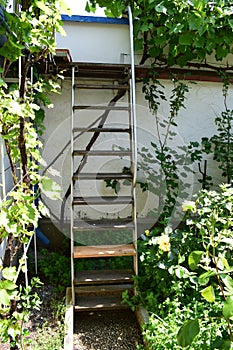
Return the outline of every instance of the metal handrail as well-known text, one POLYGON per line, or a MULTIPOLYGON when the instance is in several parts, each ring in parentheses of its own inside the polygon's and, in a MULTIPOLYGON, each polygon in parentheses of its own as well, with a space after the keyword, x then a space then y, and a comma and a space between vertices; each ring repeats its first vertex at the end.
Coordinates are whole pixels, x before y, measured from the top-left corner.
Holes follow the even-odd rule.
POLYGON ((75 72, 76 66, 72 67, 72 79, 71 83, 72 85, 71 90, 72 88, 71 104, 72 108, 71 117, 71 145, 70 149, 71 157, 70 161, 72 162, 70 163, 71 169, 71 180, 70 185, 71 183, 70 204, 70 229, 71 249, 71 279, 72 285, 71 283, 72 293, 72 300, 74 306, 75 304, 75 300, 74 279, 74 242, 73 221, 74 219, 73 214, 73 203, 72 205, 74 191, 72 178, 74 171, 74 162, 73 158, 74 144, 73 146, 74 140, 73 130, 74 128, 74 111, 73 107, 75 103, 74 89, 75 81, 75 72))
MULTIPOLYGON (((135 72, 134 49, 133 26, 133 18, 131 8, 132 7, 128 6, 129 25, 130 39, 130 57, 131 69, 130 92, 130 101, 131 119, 132 137, 131 141, 132 149, 132 168, 133 178, 132 183, 133 189, 132 187, 133 203, 133 218, 134 226, 133 235, 134 245, 137 252, 137 214, 136 191, 137 169, 137 135, 136 112, 136 105, 135 82, 135 72)), ((137 276, 138 274, 138 260, 137 255, 134 259, 134 271, 137 276)))
POLYGON ((132 126, 132 130, 133 162, 133 184, 134 188, 136 186, 137 168, 137 137, 136 116, 136 106, 135 85, 135 71, 134 50, 133 29, 133 20, 131 8, 132 7, 128 6, 129 25, 130 33, 130 53, 131 75, 131 110, 132 126))

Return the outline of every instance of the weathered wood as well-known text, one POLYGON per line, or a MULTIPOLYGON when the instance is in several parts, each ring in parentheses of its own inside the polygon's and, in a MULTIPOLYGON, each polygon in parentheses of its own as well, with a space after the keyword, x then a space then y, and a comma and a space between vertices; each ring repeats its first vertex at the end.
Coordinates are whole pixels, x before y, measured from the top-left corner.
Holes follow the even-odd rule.
POLYGON ((80 286, 75 288, 75 294, 79 296, 86 296, 88 297, 92 295, 96 295, 94 296, 101 295, 103 296, 108 295, 119 295, 121 296, 124 291, 127 290, 132 293, 134 288, 133 284, 109 284, 103 285, 105 284, 101 285, 92 285, 80 286))
POLYGON ((76 298, 77 300, 76 299, 75 311, 84 311, 103 310, 122 309, 126 309, 130 307, 126 304, 122 304, 122 298, 119 296, 89 296, 87 299, 84 295, 84 297, 80 297, 76 298))
POLYGON ((112 205, 127 204, 131 204, 132 202, 132 197, 130 196, 118 196, 120 197, 114 196, 103 196, 101 197, 74 197, 73 201, 73 205, 112 205))
POLYGON ((96 258, 94 257, 101 258, 106 257, 127 256, 136 256, 136 252, 135 248, 133 244, 128 244, 126 245, 112 245, 90 246, 78 246, 74 247, 74 258, 96 258))
POLYGON ((96 284, 94 285, 101 284, 108 284, 119 283, 117 284, 124 283, 130 283, 134 280, 132 279, 133 271, 129 269, 124 269, 126 270, 90 270, 76 271, 75 277, 75 281, 74 281, 76 285, 91 285, 96 284))
POLYGON ((130 109, 130 107, 129 106, 125 106, 109 105, 76 105, 72 107, 74 108, 72 109, 77 110, 81 110, 85 109, 94 110, 105 110, 109 111, 113 110, 120 111, 129 111, 130 109))
POLYGON ((129 151, 122 151, 116 150, 118 151, 106 150, 74 150, 73 155, 76 156, 118 156, 122 157, 126 156, 129 157, 131 156, 131 152, 129 151))
POLYGON ((100 128, 102 127, 97 127, 87 128, 81 127, 77 127, 73 129, 73 132, 89 132, 100 133, 104 132, 111 133, 131 133, 131 129, 129 128, 120 128, 106 127, 100 128))
POLYGON ((73 178, 75 180, 97 180, 114 179, 132 179, 132 174, 118 173, 79 173, 81 174, 74 175, 73 178))
POLYGON ((75 221, 75 225, 73 228, 74 231, 84 231, 89 230, 89 231, 93 230, 97 231, 102 230, 125 230, 132 229, 134 228, 134 224, 132 220, 126 219, 120 219, 118 220, 110 220, 84 221, 75 221))
POLYGON ((74 87, 80 89, 94 89, 99 90, 97 89, 103 90, 107 89, 114 90, 118 90, 122 89, 129 90, 129 86, 128 85, 116 84, 87 84, 81 83, 83 84, 75 84, 74 87))

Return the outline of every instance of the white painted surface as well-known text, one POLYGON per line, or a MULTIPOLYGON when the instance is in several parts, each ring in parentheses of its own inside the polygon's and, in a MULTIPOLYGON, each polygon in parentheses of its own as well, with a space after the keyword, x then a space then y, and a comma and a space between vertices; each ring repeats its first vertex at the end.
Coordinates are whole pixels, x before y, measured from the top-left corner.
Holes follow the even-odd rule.
MULTIPOLYGON (((112 63, 129 63, 129 29, 127 25, 96 23, 64 22, 64 27, 67 33, 65 38, 57 35, 56 39, 59 48, 69 49, 73 60, 77 62, 112 63)), ((172 150, 182 153, 181 148, 187 145, 191 140, 200 142, 202 137, 211 137, 216 131, 214 120, 219 113, 224 110, 224 106, 220 83, 207 82, 189 83, 190 90, 185 101, 186 108, 181 110, 177 119, 178 126, 175 137, 167 142, 172 150)), ((150 142, 158 144, 159 140, 154 117, 149 110, 147 103, 142 93, 142 84, 137 84, 136 90, 139 162, 138 181, 158 182, 155 187, 151 186, 149 191, 143 193, 138 185, 137 193, 138 213, 139 218, 149 218, 151 210, 160 208, 158 201, 158 193, 166 191, 163 175, 158 176, 159 170, 159 165, 155 161, 145 163, 145 153, 154 160, 155 151, 150 142)), ((44 156, 48 164, 55 158, 58 153, 70 141, 71 91, 71 82, 67 78, 62 84, 61 96, 54 96, 54 110, 48 110, 46 121, 46 126, 44 156)), ((190 165, 190 160, 186 158, 179 166, 179 174, 180 184, 179 193, 175 216, 179 214, 183 215, 181 208, 181 202, 185 199, 191 199, 193 194, 201 187, 198 181, 201 176, 196 165, 190 165), (183 170, 186 166, 190 166, 190 171, 185 175, 183 170)), ((84 172, 119 171, 130 163, 126 159, 117 159, 102 157, 89 159, 85 167, 84 172)), ((70 183, 70 150, 68 145, 53 166, 61 173, 61 177, 55 179, 60 183, 64 195, 70 183)), ((94 91, 82 90, 77 95, 78 103, 86 105, 93 104, 107 104, 116 93, 112 91, 94 91)), ((76 193, 92 196, 114 195, 114 190, 106 187, 103 181, 81 181, 76 193)), ((94 206, 89 205, 87 209, 83 206, 78 209, 77 217, 105 218, 118 216, 118 207, 94 206)), ((93 149, 107 149, 121 146, 128 147, 127 138, 119 134, 113 140, 109 134, 101 134, 95 144, 93 149)), ((79 112, 76 116, 77 125, 85 127, 89 125, 102 113, 89 110, 79 112)), ((127 114, 113 112, 108 118, 106 126, 114 125, 121 126, 127 124, 127 114)), ((214 183, 222 182, 221 174, 211 156, 207 155, 208 173, 212 174, 214 183)), ((161 121, 168 120, 170 109, 169 102, 160 101, 159 116, 161 121)), ((75 147, 84 149, 90 140, 91 134, 83 135, 78 139, 75 147)), ((53 210, 55 215, 59 218, 61 202, 48 202, 49 207, 53 210)), ((172 83, 167 80, 163 80, 168 101, 172 88, 172 83)), ((228 102, 228 108, 233 108, 233 90, 230 86, 228 102)), ((122 206, 120 215, 130 216, 129 206, 122 206)), ((127 195, 130 187, 122 184, 119 195, 127 195)), ((69 219, 69 206, 66 206, 66 218, 69 219)), ((124 105, 128 101, 125 96, 120 102, 124 105)), ((161 138, 163 139, 163 130, 160 128, 161 138)), ((204 159, 200 166, 203 170, 204 159)), ((75 168, 79 167, 77 161, 75 168)), ((214 62, 211 56, 210 61, 214 62)))
POLYGON ((59 34, 56 35, 57 48, 69 49, 73 62, 117 63, 129 63, 129 55, 130 51, 129 46, 129 32, 128 25, 122 24, 85 23, 81 22, 64 22, 64 28, 66 32, 66 37, 64 37, 59 34))
MULTIPOLYGON (((195 84, 190 84, 190 91, 187 96, 186 109, 181 110, 177 119, 178 124, 177 135, 169 143, 173 150, 179 151, 179 147, 187 145, 189 141, 200 141, 203 136, 210 137, 215 131, 214 119, 224 109, 220 83, 199 82, 195 84)), ((53 96, 54 110, 48 110, 45 121, 46 129, 44 136, 44 157, 49 165, 58 153, 70 140, 71 91, 71 82, 67 78, 62 84, 61 96, 53 96)), ((138 83, 136 91, 137 108, 138 140, 139 158, 139 164, 143 165, 143 154, 147 148, 154 158, 154 150, 150 142, 158 143, 158 135, 156 129, 155 120, 149 109, 141 90, 142 86, 138 83)), ((119 171, 130 163, 125 159, 115 159, 111 157, 89 158, 83 172, 119 171)), ((180 167, 180 177, 181 185, 186 185, 186 194, 180 194, 180 199, 175 206, 182 215, 181 202, 185 199, 191 199, 193 194, 200 186, 198 180, 200 176, 197 167, 191 166, 186 178, 182 176, 183 166, 189 164, 189 158, 180 167)), ((150 218, 150 211, 158 207, 158 196, 153 188, 143 193, 138 185, 137 196, 139 218, 150 218)), ((62 176, 54 178, 61 186, 64 194, 69 186, 70 178, 70 147, 68 146, 53 166, 62 176)), ((77 96, 79 104, 107 104, 114 95, 113 91, 100 90, 94 91, 80 90, 77 96)), ((76 194, 93 196, 114 195, 114 190, 106 187, 104 181, 82 181, 76 194)), ((94 218, 101 217, 118 217, 118 207, 98 206, 89 205, 87 209, 83 206, 78 208, 77 217, 90 217, 94 218)), ((118 135, 113 139, 111 135, 101 134, 93 149, 108 149, 113 147, 122 146, 128 147, 126 136, 118 135)), ((83 126, 90 125, 102 112, 85 110, 76 114, 76 125, 83 126)), ((149 180, 158 170, 158 165, 154 161, 138 172, 138 179, 142 181, 149 180)), ((123 113, 119 114, 113 112, 107 121, 106 126, 115 125, 120 126, 127 124, 127 114, 123 113)), ((213 160, 208 160, 208 170, 213 176, 214 182, 223 182, 213 160)), ((93 134, 82 136, 77 140, 76 147, 84 150, 92 135, 93 134)), ((161 103, 159 114, 162 120, 166 120, 169 115, 169 103, 161 103)), ((60 214, 61 201, 52 202, 47 201, 48 205, 58 218, 60 214)), ((161 192, 166 190, 166 186, 161 175, 155 190, 161 192)), ((168 97, 172 87, 171 82, 164 79, 163 83, 168 97)), ((130 207, 122 205, 120 215, 125 216, 130 215, 130 207)), ((127 195, 130 187, 122 184, 120 195, 127 195)), ((229 108, 233 108, 233 90, 231 89, 229 95, 229 108)), ((69 200, 66 209, 66 218, 69 219, 69 200)), ((122 105, 128 102, 125 96, 121 101, 122 105)), ((77 161, 75 168, 79 167, 77 161)))

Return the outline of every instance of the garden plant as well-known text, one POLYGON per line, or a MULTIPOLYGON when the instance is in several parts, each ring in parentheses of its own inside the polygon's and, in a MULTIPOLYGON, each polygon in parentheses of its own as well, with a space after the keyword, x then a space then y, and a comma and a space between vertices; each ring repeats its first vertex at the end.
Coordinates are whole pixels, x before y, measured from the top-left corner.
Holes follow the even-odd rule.
POLYGON ((232 216, 232 112, 229 95, 231 84, 232 67, 227 58, 232 51, 233 21, 232 3, 228 1, 181 0, 173 1, 117 1, 88 0, 86 10, 95 11, 96 5, 106 7, 106 13, 116 17, 126 12, 129 4, 133 12, 135 32, 135 48, 142 53, 140 64, 151 64, 150 76, 143 82, 143 92, 155 119, 154 127, 157 131, 157 142, 151 140, 153 152, 146 149, 140 150, 144 161, 141 165, 149 174, 147 187, 154 191, 158 191, 157 184, 163 174, 166 189, 160 198, 163 210, 159 209, 160 214, 154 225, 145 232, 144 240, 139 242, 140 267, 139 276, 136 280, 139 292, 131 299, 125 291, 124 297, 133 309, 139 303, 145 305, 150 315, 149 323, 144 326, 144 337, 150 349, 232 349, 232 334, 232 216), (188 68, 198 68, 211 70, 222 79, 223 111, 213 118, 213 122, 216 126, 216 133, 208 139, 203 133, 201 142, 193 140, 186 146, 174 151, 168 142, 176 135, 178 128, 177 116, 185 106, 187 92, 192 93, 188 79, 188 68), (195 175, 200 183, 200 187, 193 199, 189 200, 189 187, 180 184, 192 170, 192 163, 198 170, 195 175), (205 159, 206 155, 210 156, 222 175, 222 185, 214 184, 205 159), (159 78, 159 73, 166 68, 170 75, 174 90, 168 97, 159 78), (165 121, 160 119, 160 103, 169 103, 170 113, 165 121), (185 67, 184 74, 174 74, 173 67, 185 67), (178 207, 180 212, 180 220, 174 220, 174 212, 178 207), (207 62, 210 55, 215 57, 216 63, 207 62), (154 165, 158 165, 158 172, 154 172, 154 165), (183 165, 182 175, 178 172, 183 165), (183 201, 183 211, 179 206, 183 201))
POLYGON ((32 282, 31 286, 24 287, 17 284, 19 272, 25 270, 25 256, 19 260, 19 270, 16 269, 23 245, 28 243, 30 238, 34 233, 40 217, 48 212, 40 200, 38 200, 41 191, 52 198, 59 198, 59 189, 47 175, 41 176, 39 172, 43 162, 41 155, 41 143, 38 136, 43 130, 43 123, 44 113, 43 106, 52 107, 47 93, 58 92, 59 86, 55 78, 49 79, 44 77, 41 67, 51 54, 55 54, 55 45, 54 30, 64 34, 60 13, 66 10, 66 5, 61 1, 43 1, 23 1, 18 3, 18 10, 16 14, 5 11, 8 1, 1 1, 1 33, 3 45, 0 49, 2 60, 0 87, 0 133, 4 143, 9 162, 12 178, 12 188, 0 202, 0 241, 6 240, 6 249, 1 271, 2 276, 0 293, 1 305, 0 330, 2 342, 10 341, 10 349, 23 349, 25 332, 24 325, 30 313, 34 308, 39 306, 38 297, 34 292, 33 285, 39 287, 39 281, 32 282), (14 83, 6 83, 5 79, 10 75, 16 78, 14 83))
MULTIPOLYGON (((139 150, 145 163, 140 166, 150 174, 148 184, 141 184, 142 188, 157 192, 156 181, 162 174, 166 189, 160 198, 162 210, 153 227, 148 227, 143 240, 139 241, 140 267, 139 278, 135 278, 138 292, 132 299, 125 292, 124 296, 133 308, 139 303, 145 305, 150 315, 149 323, 144 326, 143 335, 150 349, 232 349, 233 286, 232 237, 233 215, 232 164, 233 160, 232 137, 232 113, 228 97, 231 86, 232 68, 227 59, 232 50, 233 32, 233 11, 231 1, 179 0, 133 0, 88 0, 86 9, 93 12, 97 4, 106 8, 106 14, 117 17, 126 12, 128 4, 132 8, 134 23, 135 49, 141 52, 141 64, 149 62, 151 67, 149 76, 143 82, 143 92, 154 117, 154 126, 158 134, 158 142, 150 140, 154 152, 149 154, 147 149, 139 150), (224 110, 215 118, 216 132, 210 139, 203 135, 202 142, 192 141, 185 147, 174 151, 169 142, 176 136, 180 110, 185 108, 187 94, 192 92, 187 81, 187 75, 173 75, 174 66, 208 69, 215 72, 221 79, 224 110), (190 188, 182 182, 192 170, 189 165, 201 163, 205 154, 211 155, 222 174, 222 185, 214 184, 207 169, 196 174, 200 181, 200 189, 192 200, 185 200, 190 188), (165 93, 163 85, 159 79, 159 73, 163 68, 169 71, 173 88, 169 96, 165 93), (166 120, 160 120, 159 115, 161 102, 169 104, 169 112, 166 120), (174 221, 174 213, 183 201, 182 220, 174 221), (212 54, 219 64, 207 63, 207 59, 212 54), (158 173, 154 173, 151 165, 158 165, 158 173)), ((24 349, 27 332, 23 327, 32 309, 40 307, 38 297, 33 288, 39 288, 39 280, 31 280, 31 286, 18 286, 17 281, 18 273, 16 269, 18 255, 23 245, 28 243, 41 216, 48 212, 39 199, 41 191, 53 198, 59 198, 59 189, 47 175, 39 175, 43 162, 40 153, 42 145, 37 135, 43 132, 44 105, 52 108, 48 93, 60 91, 56 78, 46 79, 39 68, 55 51, 54 30, 63 33, 60 13, 67 10, 62 1, 33 0, 19 2, 20 11, 17 15, 3 11, 0 32, 5 43, 0 49, 0 54, 3 58, 0 92, 0 131, 9 160, 12 177, 12 189, 0 202, 0 241, 7 240, 6 253, 1 269, 0 294, 1 301, 0 320, 0 331, 3 342, 10 341, 10 349, 24 349), (19 61, 22 73, 18 83, 6 84, 4 80, 10 72, 16 76, 19 61)), ((42 265, 47 278, 53 278, 53 271, 42 265)), ((26 262, 22 258, 19 262, 23 271, 26 262)), ((6 2, 1 0, 2 9, 6 8, 6 2)))

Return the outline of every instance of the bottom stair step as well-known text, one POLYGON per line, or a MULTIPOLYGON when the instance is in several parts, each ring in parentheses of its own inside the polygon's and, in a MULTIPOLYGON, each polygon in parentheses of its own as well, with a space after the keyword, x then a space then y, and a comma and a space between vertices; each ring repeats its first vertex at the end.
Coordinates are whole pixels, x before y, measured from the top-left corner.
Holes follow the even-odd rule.
POLYGON ((91 296, 85 297, 87 296, 81 297, 81 296, 76 298, 75 309, 76 312, 85 311, 103 310, 124 309, 128 309, 129 307, 126 303, 122 304, 122 297, 120 296, 104 295, 106 296, 91 296))
POLYGON ((134 280, 132 279, 133 271, 129 269, 125 270, 88 270, 76 271, 75 277, 75 281, 74 281, 76 285, 92 285, 103 284, 130 283, 134 280))

